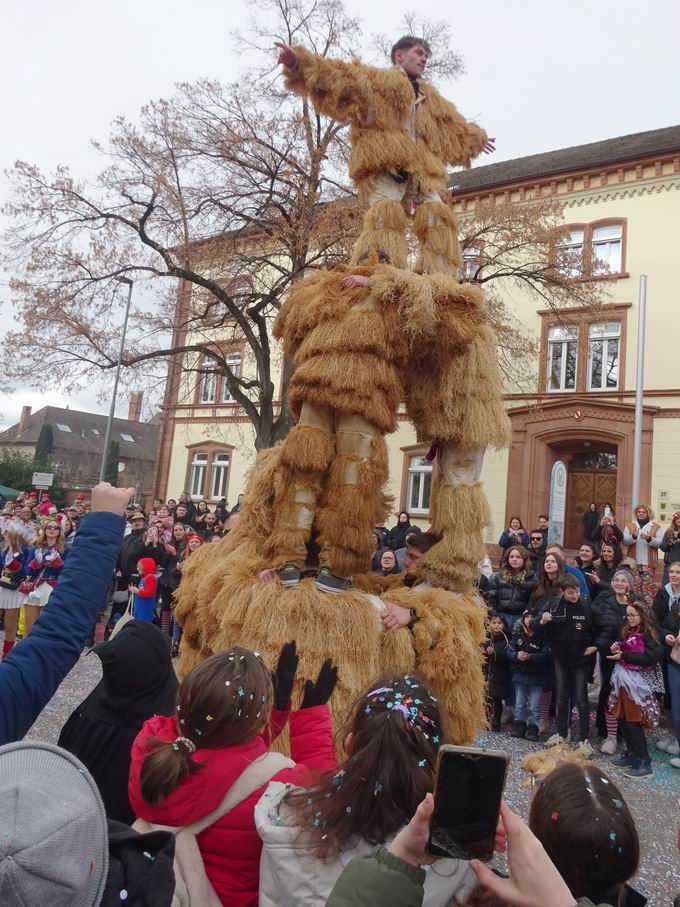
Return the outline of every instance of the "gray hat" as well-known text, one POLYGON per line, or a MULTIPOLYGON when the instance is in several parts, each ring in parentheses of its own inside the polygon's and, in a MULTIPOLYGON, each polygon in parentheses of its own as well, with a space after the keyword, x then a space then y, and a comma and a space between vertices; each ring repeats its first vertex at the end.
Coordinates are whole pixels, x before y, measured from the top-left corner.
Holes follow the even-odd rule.
POLYGON ((25 907, 44 904, 52 907, 98 907, 103 896, 108 872, 108 836, 105 810, 96 784, 81 762, 68 752, 47 742, 21 741, 0 747, 0 903, 5 907, 25 907))
POLYGON ((625 569, 617 569, 612 577, 612 582, 618 576, 623 577, 629 584, 632 590, 634 586, 635 580, 632 574, 629 570, 625 569))

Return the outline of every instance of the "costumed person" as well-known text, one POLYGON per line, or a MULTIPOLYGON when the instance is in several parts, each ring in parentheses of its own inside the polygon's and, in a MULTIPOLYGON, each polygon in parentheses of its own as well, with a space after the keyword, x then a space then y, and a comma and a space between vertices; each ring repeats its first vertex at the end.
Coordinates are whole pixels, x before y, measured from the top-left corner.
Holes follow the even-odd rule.
MULTIPOLYGON (((437 697, 415 675, 379 676, 359 698, 338 737, 346 741, 346 755, 334 773, 328 773, 311 790, 276 781, 269 785, 255 808, 255 823, 264 845, 260 862, 260 907, 294 904, 298 907, 323 907, 344 866, 356 855, 368 855, 375 846, 388 846, 428 791, 433 790, 437 751, 451 739, 437 697)), ((464 903, 476 882, 468 861, 441 859, 427 870, 423 907, 445 907, 453 901, 464 903)))
POLYGON ((652 774, 651 762, 643 727, 651 728, 656 727, 659 721, 659 706, 653 690, 655 669, 664 653, 653 615, 645 605, 635 602, 626 607, 626 623, 623 628, 621 641, 613 642, 608 658, 615 663, 611 681, 612 690, 609 703, 609 710, 617 719, 620 732, 626 744, 626 752, 612 760, 613 764, 624 768, 624 775, 631 778, 645 777, 652 774))
POLYGON ((457 276, 461 262, 457 222, 452 209, 441 200, 447 188, 447 165, 468 167, 477 154, 494 151, 494 142, 483 129, 468 121, 433 86, 422 79, 430 53, 428 42, 413 36, 403 36, 391 49, 392 68, 376 68, 355 60, 351 63, 317 55, 301 46, 290 47, 280 43, 279 63, 284 65, 285 85, 294 93, 310 99, 317 113, 351 125, 349 173, 367 210, 361 235, 354 249, 354 264, 366 253, 386 253, 396 268, 407 268, 406 223, 413 215, 413 229, 421 244, 421 255, 416 271, 448 273, 457 276))
POLYGON ((26 594, 19 589, 27 574, 31 550, 20 525, 9 521, 3 527, 3 546, 0 550, 0 609, 4 609, 4 627, 3 660, 15 645, 20 612, 26 594))
POLYGON ((487 640, 482 644, 481 649, 485 661, 484 665, 491 730, 500 732, 504 700, 510 695, 511 687, 511 679, 509 655, 509 640, 505 623, 501 615, 492 610, 489 613, 489 630, 487 640))
POLYGON ((25 636, 30 633, 35 622, 40 615, 58 581, 67 556, 66 545, 62 527, 54 520, 50 519, 42 524, 36 545, 29 558, 27 575, 21 589, 24 594, 25 636))
POLYGON ((69 717, 61 731, 57 744, 79 758, 91 773, 99 789, 108 818, 131 825, 136 817, 128 801, 128 780, 132 746, 144 723, 155 715, 173 716, 175 710, 178 682, 173 667, 167 642, 157 627, 145 621, 129 620, 113 639, 98 644, 91 650, 101 659, 103 679, 69 717))
POLYGON ((132 614, 135 619, 143 621, 153 621, 155 610, 157 587, 156 569, 157 565, 153 558, 143 557, 137 563, 137 572, 140 578, 137 584, 131 584, 127 590, 133 595, 132 614))
POLYGON ((254 907, 258 901, 261 843, 255 827, 254 809, 270 780, 306 786, 317 782, 320 774, 335 768, 336 762, 328 701, 336 684, 336 669, 327 661, 315 681, 307 681, 300 709, 290 713, 290 697, 298 665, 294 643, 284 646, 277 666, 275 691, 271 675, 259 654, 239 647, 214 655, 189 673, 180 684, 176 714, 171 717, 155 717, 146 722, 133 745, 129 787, 130 802, 139 819, 133 827, 144 832, 156 826, 184 827, 212 814, 213 822, 196 838, 207 876, 220 902, 231 907, 254 907), (268 751, 269 742, 290 722, 291 759, 268 751))
POLYGON ((623 535, 623 544, 627 546, 627 556, 634 559, 637 565, 637 573, 635 585, 635 591, 639 593, 646 603, 651 606, 655 590, 655 575, 658 562, 658 550, 661 546, 663 539, 663 532, 659 524, 655 522, 653 513, 647 505, 640 504, 635 507, 635 519, 625 525, 623 535))

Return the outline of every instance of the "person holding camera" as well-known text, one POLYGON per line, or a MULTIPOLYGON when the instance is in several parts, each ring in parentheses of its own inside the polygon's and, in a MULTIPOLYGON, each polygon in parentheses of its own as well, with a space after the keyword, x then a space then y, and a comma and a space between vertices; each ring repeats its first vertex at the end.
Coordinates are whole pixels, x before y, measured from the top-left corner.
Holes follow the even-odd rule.
POLYGON ((660 549, 664 554, 664 568, 662 585, 668 584, 669 578, 669 568, 672 563, 680 561, 680 511, 673 513, 670 527, 664 532, 660 547, 660 549))

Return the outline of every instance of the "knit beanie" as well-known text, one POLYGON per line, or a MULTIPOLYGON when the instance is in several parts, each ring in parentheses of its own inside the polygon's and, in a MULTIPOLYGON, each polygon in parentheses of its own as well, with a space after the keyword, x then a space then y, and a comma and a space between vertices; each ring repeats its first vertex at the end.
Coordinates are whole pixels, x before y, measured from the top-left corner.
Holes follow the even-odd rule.
POLYGON ((618 569, 614 574, 612 578, 612 582, 618 577, 623 577, 630 585, 632 591, 635 581, 633 576, 628 570, 622 569, 624 570, 618 569))
POLYGON ((108 842, 105 810, 96 784, 82 763, 70 753, 52 744, 32 741, 21 741, 0 747, 0 904, 4 907, 25 907, 29 905, 43 905, 51 907, 97 907, 102 899, 108 871, 108 842))

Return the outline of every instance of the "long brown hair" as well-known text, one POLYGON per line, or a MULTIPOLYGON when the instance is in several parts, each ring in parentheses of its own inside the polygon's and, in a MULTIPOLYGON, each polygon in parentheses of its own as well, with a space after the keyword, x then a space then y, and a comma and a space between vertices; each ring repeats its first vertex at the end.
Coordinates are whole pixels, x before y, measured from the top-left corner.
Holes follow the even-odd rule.
POLYGON ((259 654, 235 646, 230 651, 213 655, 188 673, 179 687, 176 722, 178 739, 173 742, 151 738, 146 742, 150 749, 143 761, 140 776, 141 793, 145 801, 158 806, 189 776, 201 770, 202 765, 192 757, 192 749, 218 749, 246 742, 261 733, 269 719, 272 706, 273 692, 270 674, 259 654))
POLYGON ((538 583, 533 592, 533 597, 537 598, 555 590, 557 587, 557 581, 565 572, 565 566, 563 558, 560 555, 550 552, 543 561, 538 573, 538 583), (554 580, 550 580, 545 570, 545 559, 550 556, 554 558, 558 566, 558 572, 554 580))
MULTIPOLYGON (((636 600, 629 594, 629 599, 625 608, 631 607, 637 612, 641 619, 640 628, 643 634, 647 633, 652 636, 656 642, 660 642, 657 621, 654 614, 645 603, 636 600)), ((624 639, 636 632, 637 628, 632 628, 626 619, 621 630, 623 640, 624 639)))
POLYGON ((289 795, 287 800, 296 816, 296 824, 305 827, 300 833, 313 854, 321 859, 332 858, 359 838, 372 845, 381 844, 407 823, 426 794, 433 790, 435 764, 439 746, 448 741, 437 699, 423 681, 414 675, 385 675, 376 679, 365 693, 356 700, 351 719, 339 732, 338 738, 350 752, 336 772, 325 776, 315 789, 289 795))
POLYGON ((518 545, 513 545, 504 552, 501 563, 500 576, 503 582, 509 582, 522 583, 531 570, 531 560, 529 552, 524 546, 518 545), (513 551, 517 551, 523 559, 524 563, 522 569, 516 572, 509 566, 508 560, 510 555, 513 551))

